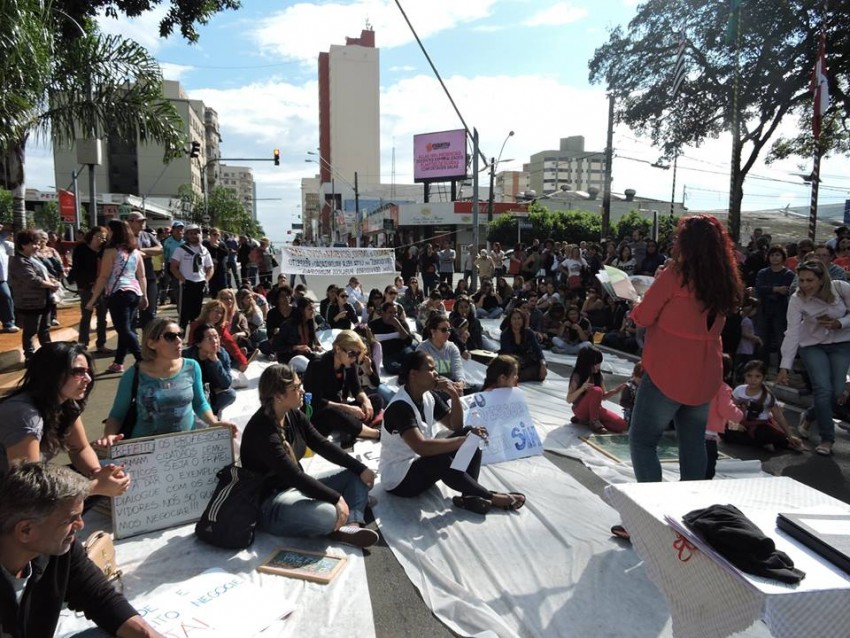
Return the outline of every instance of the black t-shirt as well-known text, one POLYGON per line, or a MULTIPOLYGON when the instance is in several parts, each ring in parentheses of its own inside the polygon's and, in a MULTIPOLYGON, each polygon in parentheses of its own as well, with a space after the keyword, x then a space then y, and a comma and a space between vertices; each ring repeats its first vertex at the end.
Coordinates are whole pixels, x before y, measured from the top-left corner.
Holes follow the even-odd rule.
MULTIPOLYGON (((411 338, 408 336, 403 336, 396 338, 391 338, 383 340, 379 339, 385 357, 389 356, 393 356, 401 352, 407 345, 411 343, 411 338)), ((375 336, 394 333, 398 333, 397 328, 393 325, 387 324, 381 317, 369 322, 368 326, 375 336)))
MULTIPOLYGON (((418 427, 416 417, 410 405, 403 401, 394 401, 384 410, 383 423, 384 427, 389 434, 398 433, 400 436, 410 429, 418 427)), ((449 406, 446 403, 438 394, 431 393, 435 401, 434 414, 434 421, 437 422, 450 412, 449 406)), ((426 420, 423 404, 416 404, 423 422, 426 420)))

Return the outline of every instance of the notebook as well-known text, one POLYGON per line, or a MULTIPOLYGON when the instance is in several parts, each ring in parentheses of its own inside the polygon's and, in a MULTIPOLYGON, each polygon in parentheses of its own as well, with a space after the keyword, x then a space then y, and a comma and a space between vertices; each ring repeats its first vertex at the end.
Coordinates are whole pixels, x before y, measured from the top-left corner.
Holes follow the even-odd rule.
POLYGON ((850 514, 815 514, 793 513, 779 513, 777 517, 777 527, 818 554, 832 563, 846 573, 850 574, 850 514))

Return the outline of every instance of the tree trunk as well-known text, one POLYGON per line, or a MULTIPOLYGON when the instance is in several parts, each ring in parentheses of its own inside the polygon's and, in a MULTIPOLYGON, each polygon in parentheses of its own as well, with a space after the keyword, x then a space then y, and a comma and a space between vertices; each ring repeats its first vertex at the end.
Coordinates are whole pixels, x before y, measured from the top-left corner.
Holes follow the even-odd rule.
POLYGON ((731 163, 729 208, 727 222, 727 230, 733 242, 740 243, 741 218, 741 207, 743 196, 743 185, 744 175, 741 170, 742 148, 739 131, 733 129, 733 145, 731 163))
POLYGON ((9 150, 5 159, 6 166, 5 185, 12 193, 13 197, 12 213, 13 217, 13 227, 16 232, 22 230, 26 227, 25 186, 25 148, 27 137, 25 137, 9 150))

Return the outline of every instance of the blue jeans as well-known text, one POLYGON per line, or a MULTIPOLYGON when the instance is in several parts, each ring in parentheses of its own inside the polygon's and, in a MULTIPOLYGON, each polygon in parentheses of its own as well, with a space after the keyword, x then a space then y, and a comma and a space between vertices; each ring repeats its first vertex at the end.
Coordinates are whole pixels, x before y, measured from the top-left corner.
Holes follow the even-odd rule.
POLYGON ((565 354, 570 355, 576 355, 583 349, 591 346, 592 344, 588 341, 584 341, 576 343, 569 343, 562 338, 557 336, 552 338, 553 345, 565 351, 565 354))
POLYGON ((820 436, 823 442, 834 442, 835 436, 832 407, 833 402, 844 391, 847 372, 850 365, 850 342, 841 342, 837 343, 800 347, 799 353, 804 363, 812 383, 814 410, 820 436))
MULTIPOLYGON (((281 536, 306 537, 327 535, 335 531, 337 518, 336 508, 334 504, 309 498, 294 488, 289 488, 267 498, 261 505, 260 528, 271 534, 281 536)), ((346 469, 340 469, 315 476, 319 481, 342 495, 349 508, 348 523, 365 523, 364 512, 368 502, 368 487, 361 481, 359 476, 346 469)))
POLYGON ((3 328, 11 328, 15 326, 15 316, 13 300, 12 298, 10 289, 7 281, 2 281, 0 284, 0 321, 2 324, 3 328))
POLYGON ((107 307, 103 294, 98 300, 93 311, 86 310, 86 307, 92 296, 92 288, 80 288, 79 291, 81 310, 81 317, 79 327, 78 342, 88 347, 90 339, 90 325, 93 312, 96 316, 96 347, 100 348, 105 346, 107 339, 107 329, 106 325, 107 307))
POLYGON ((487 310, 483 308, 476 308, 476 316, 481 319, 497 319, 501 317, 503 311, 501 307, 497 307, 490 310, 487 310))
POLYGON ((121 290, 109 296, 107 303, 114 327, 118 335, 118 344, 113 361, 117 364, 123 365, 127 352, 131 352, 138 362, 142 360, 139 341, 136 333, 132 326, 133 318, 141 298, 133 292, 125 290, 121 290))
POLYGON ((236 391, 231 387, 219 392, 212 392, 210 399, 210 404, 214 413, 220 418, 223 410, 227 407, 235 402, 236 398, 236 391))
POLYGON ((629 435, 632 465, 638 482, 661 482, 661 466, 656 450, 661 437, 671 420, 675 423, 678 441, 680 474, 681 480, 704 480, 706 472, 705 432, 709 403, 696 406, 685 405, 672 400, 653 384, 649 375, 645 373, 638 390, 631 416, 629 435))

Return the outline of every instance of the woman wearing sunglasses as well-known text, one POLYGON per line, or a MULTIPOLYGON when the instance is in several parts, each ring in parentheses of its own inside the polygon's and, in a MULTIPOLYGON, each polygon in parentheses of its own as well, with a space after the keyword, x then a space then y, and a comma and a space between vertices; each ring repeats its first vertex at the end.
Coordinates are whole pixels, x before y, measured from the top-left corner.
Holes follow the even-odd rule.
POLYGON ((461 353, 458 347, 450 341, 451 326, 448 317, 444 314, 435 312, 427 318, 423 332, 423 341, 417 346, 416 350, 426 352, 434 361, 436 373, 440 376, 448 379, 453 382, 457 391, 462 394, 465 386, 464 370, 461 353))
POLYGON ((367 354, 365 345, 359 336, 351 330, 342 330, 335 339, 332 348, 310 363, 304 375, 304 390, 312 394, 313 415, 311 420, 314 427, 326 437, 335 432, 339 434, 341 447, 349 447, 356 438, 379 438, 380 431, 370 426, 383 407, 383 402, 377 394, 370 396, 363 390, 359 378, 357 366, 358 361, 367 354))
POLYGON ((94 376, 91 357, 82 345, 68 342, 56 342, 44 345, 32 356, 31 363, 17 388, 0 402, 0 442, 5 448, 8 461, 49 461, 62 452, 67 453, 74 468, 92 480, 92 495, 117 496, 128 490, 130 479, 121 468, 111 464, 101 467, 96 454, 89 443, 81 417, 94 384, 94 376))
POLYGON ((174 320, 167 318, 156 318, 145 327, 142 340, 142 361, 138 363, 138 369, 132 367, 122 376, 115 399, 105 426, 105 435, 96 444, 104 446, 122 439, 120 431, 131 405, 135 375, 138 375, 136 393, 136 421, 129 438, 133 438, 193 430, 200 420, 210 426, 226 426, 235 431, 237 426, 229 422, 218 420, 205 396, 201 368, 197 361, 182 356, 183 341, 180 328, 174 320))
POLYGON ((325 320, 328 326, 332 329, 349 330, 357 323, 357 314, 353 306, 349 301, 350 295, 345 289, 337 291, 336 299, 333 302, 328 304, 325 315, 325 320))

